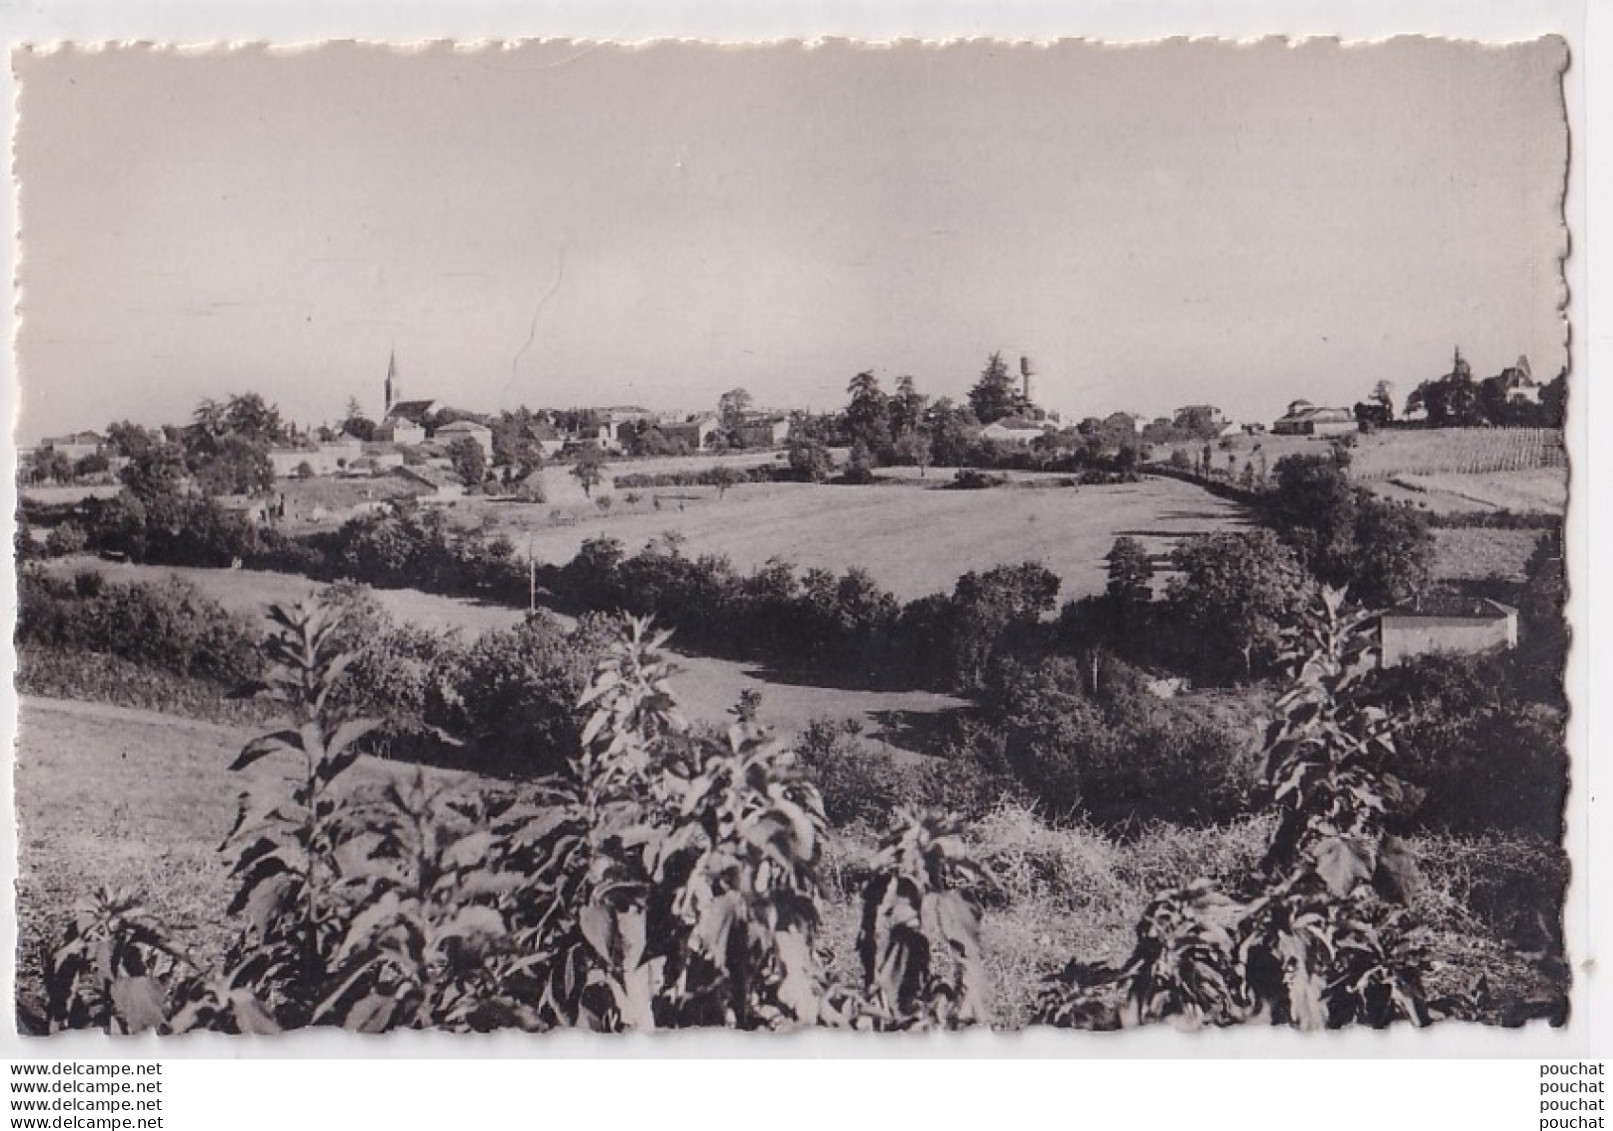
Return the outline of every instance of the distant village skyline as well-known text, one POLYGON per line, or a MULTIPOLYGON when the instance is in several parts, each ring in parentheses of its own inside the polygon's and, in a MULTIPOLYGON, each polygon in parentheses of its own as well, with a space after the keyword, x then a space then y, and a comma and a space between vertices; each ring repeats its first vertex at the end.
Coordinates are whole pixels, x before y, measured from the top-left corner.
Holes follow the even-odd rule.
POLYGON ((303 424, 337 419, 350 396, 376 415, 389 352, 396 351, 402 392, 474 411, 637 404, 653 410, 707 411, 728 388, 745 387, 761 406, 822 412, 844 405, 847 382, 871 367, 888 389, 905 373, 927 394, 961 401, 993 351, 1034 361, 1042 406, 1072 419, 1127 410, 1156 418, 1188 403, 1215 403, 1233 419, 1270 424, 1293 398, 1349 406, 1387 378, 1399 395, 1447 371, 1456 345, 1483 378, 1527 356, 1542 383, 1564 367, 1562 43, 1548 40, 1505 48, 1402 39, 1381 45, 1169 43, 1146 47, 720 48, 665 44, 636 50, 563 44, 404 52, 356 46, 201 54, 124 48, 20 55, 20 442, 128 420, 178 424, 202 398, 256 391, 303 424))
MULTIPOLYGON (((558 412, 629 407, 643 408, 661 417, 718 416, 718 393, 709 404, 657 404, 607 396, 585 403, 533 403, 525 401, 488 406, 464 403, 407 384, 392 360, 370 397, 355 391, 325 416, 304 418, 288 413, 272 393, 260 388, 228 388, 202 396, 221 402, 237 394, 256 393, 281 411, 288 424, 301 428, 340 427, 349 401, 357 400, 366 417, 377 424, 387 416, 387 376, 392 376, 392 402, 429 401, 438 409, 450 409, 491 417, 521 408, 558 412)), ((1232 413, 1212 398, 1149 409, 1137 404, 1094 405, 1071 409, 1047 402, 1038 391, 1031 400, 1040 408, 1061 419, 1065 426, 1072 426, 1089 417, 1104 418, 1118 413, 1133 414, 1147 421, 1173 418, 1181 408, 1207 404, 1222 409, 1230 422, 1266 426, 1282 416, 1289 404, 1299 399, 1324 404, 1300 391, 1284 399, 1263 416, 1232 413)), ((33 434, 19 430, 17 441, 24 449, 52 437, 64 437, 83 432, 102 433, 109 424, 126 421, 152 428, 189 423, 191 414, 188 410, 168 419, 126 415, 33 434)), ((960 390, 944 392, 932 391, 914 374, 881 374, 876 366, 874 370, 888 393, 894 391, 896 379, 913 375, 917 390, 933 402, 946 396, 961 408, 968 408, 967 392, 979 375, 969 378, 960 390)), ((756 401, 751 408, 755 415, 777 414, 786 416, 797 411, 829 415, 845 408, 846 397, 843 392, 840 400, 822 404, 787 404, 756 401)), ((1420 383, 1449 373, 1451 358, 1447 357, 1446 368, 1413 381, 1399 382, 1386 378, 1394 390, 1394 415, 1401 416, 1406 398, 1420 383)), ((1491 368, 1473 365, 1474 381, 1501 373, 1527 356, 1491 368)), ((1371 394, 1376 380, 1354 396, 1331 407, 1348 409, 1371 394)), ((1553 376, 1532 371, 1537 384, 1545 385, 1553 376)), ((1017 359, 1006 356, 1011 368, 1017 359)), ((1464 359, 1473 362, 1464 349, 1464 359)))

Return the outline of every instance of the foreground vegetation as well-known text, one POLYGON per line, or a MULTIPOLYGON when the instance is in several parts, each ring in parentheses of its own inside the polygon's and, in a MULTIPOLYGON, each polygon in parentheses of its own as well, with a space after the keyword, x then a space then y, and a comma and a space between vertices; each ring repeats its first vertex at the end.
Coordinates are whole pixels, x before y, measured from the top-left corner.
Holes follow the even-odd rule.
POLYGON ((1367 653, 1355 625, 1332 595, 1295 639, 1293 679, 1265 745, 1272 812, 1214 830, 1148 833, 1131 848, 1091 832, 1054 833, 1020 808, 998 806, 970 832, 941 815, 897 813, 877 844, 833 833, 813 776, 741 707, 726 735, 691 727, 678 712, 660 639, 638 624, 605 649, 582 701, 590 715, 561 770, 525 783, 362 772, 356 744, 372 725, 340 706, 347 652, 337 609, 277 610, 265 683, 294 723, 245 744, 235 769, 279 763, 283 775, 255 775, 227 843, 229 941, 209 955, 186 947, 133 893, 102 891, 42 956, 43 1002, 24 987, 23 1020, 34 1032, 76 1027, 261 1032, 310 1024, 467 1028, 581 1026, 609 1029, 718 1024, 764 1029, 811 1023, 889 1029, 1025 1020, 1103 1027, 1166 1019, 1221 1024, 1258 1019, 1309 1026, 1463 1017, 1510 1021, 1562 1013, 1561 982, 1502 954, 1517 945, 1493 924, 1555 907, 1550 890, 1517 879, 1556 866, 1554 853, 1443 840, 1432 881, 1416 869, 1417 841, 1394 836, 1410 796, 1386 766, 1394 751, 1389 725, 1357 692, 1367 653), (1087 924, 1135 913, 1135 900, 1166 886, 1143 910, 1130 953, 1092 949, 1087 924), (1056 938, 1080 948, 1038 994, 1030 994, 1056 938), (839 892, 855 892, 852 931, 839 892))

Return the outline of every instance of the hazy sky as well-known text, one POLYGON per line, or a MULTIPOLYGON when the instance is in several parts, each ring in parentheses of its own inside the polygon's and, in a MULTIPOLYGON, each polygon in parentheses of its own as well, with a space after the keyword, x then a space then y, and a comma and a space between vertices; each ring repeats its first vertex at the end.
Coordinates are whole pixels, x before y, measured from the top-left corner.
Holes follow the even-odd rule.
POLYGON ((1031 355, 1045 405, 1078 415, 1211 401, 1239 418, 1271 420, 1292 397, 1347 405, 1385 377, 1401 391, 1445 370, 1456 342, 1483 376, 1527 353, 1542 379, 1565 363, 1560 202, 1567 149, 1555 40, 1503 49, 1405 40, 1377 46, 1172 44, 1146 47, 732 48, 662 45, 637 50, 557 44, 474 50, 361 48, 205 53, 130 49, 17 56, 22 240, 19 350, 23 440, 127 417, 147 423, 185 419, 199 398, 257 389, 302 422, 336 417, 352 395, 377 414, 389 352, 395 349, 404 392, 472 408, 638 402, 660 408, 705 408, 736 384, 767 405, 832 407, 858 370, 914 375, 923 391, 962 397, 992 350, 1031 355))

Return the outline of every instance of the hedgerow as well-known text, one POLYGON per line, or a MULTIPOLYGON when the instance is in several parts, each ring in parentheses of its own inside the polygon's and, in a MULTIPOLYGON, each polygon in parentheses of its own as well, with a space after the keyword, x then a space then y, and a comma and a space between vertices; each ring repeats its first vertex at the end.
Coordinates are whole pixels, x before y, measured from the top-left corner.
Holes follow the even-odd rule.
POLYGON ((649 473, 637 472, 614 476, 613 485, 620 490, 706 486, 724 488, 741 484, 793 481, 799 477, 788 467, 769 465, 738 467, 716 465, 702 469, 676 472, 649 473))

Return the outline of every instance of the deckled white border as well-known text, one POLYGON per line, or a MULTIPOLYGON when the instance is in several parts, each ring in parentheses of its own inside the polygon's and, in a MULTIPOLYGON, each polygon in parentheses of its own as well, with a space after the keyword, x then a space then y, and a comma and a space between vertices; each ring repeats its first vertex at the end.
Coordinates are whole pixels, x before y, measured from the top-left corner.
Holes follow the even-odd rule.
MULTIPOLYGON (((1019 42, 1074 38, 1133 43, 1174 36, 1253 40, 1275 35, 1373 41, 1413 33, 1499 43, 1558 33, 1568 40, 1571 60, 1564 86, 1572 137, 1568 191, 1571 400, 1568 440, 1573 470, 1568 546, 1576 645, 1567 676, 1576 711, 1570 729, 1576 791, 1570 802, 1569 846, 1575 860, 1567 927, 1575 959, 1596 958, 1595 940, 1610 938, 1612 898, 1590 899, 1592 883, 1609 884, 1608 833, 1593 837, 1587 801, 1610 777, 1593 753, 1610 715, 1589 690, 1613 688, 1613 630, 1606 598, 1593 599, 1591 562, 1606 559, 1606 504, 1611 444, 1592 447, 1588 437, 1613 435, 1606 401, 1591 384, 1596 359, 1613 356, 1607 292, 1613 291, 1613 256, 1596 220, 1613 227, 1613 164, 1603 153, 1613 147, 1613 4, 1606 0, 1358 0, 1354 3, 1167 0, 848 2, 770 2, 743 6, 706 0, 666 3, 482 0, 399 3, 266 0, 165 3, 161 0, 46 0, 23 11, 0 9, 6 44, 148 42, 198 46, 266 42, 291 46, 343 38, 414 46, 447 39, 471 45, 531 38, 639 42, 668 38, 733 43, 840 38, 878 42, 990 38, 1019 42), (1603 202, 1587 217, 1589 200, 1603 202)), ((1535 1026, 1520 1032, 1444 1024, 1428 1032, 1302 1034, 1260 1027, 1186 1035, 1159 1026, 1128 1034, 1069 1034, 1044 1029, 892 1038, 815 1031, 782 1037, 709 1032, 606 1038, 576 1033, 479 1037, 394 1033, 378 1039, 327 1032, 264 1039, 209 1037, 112 1040, 91 1034, 27 1041, 9 1031, 14 962, 0 961, 0 1056, 106 1057, 702 1057, 1264 1057, 1561 1057, 1603 1055, 1613 1046, 1613 974, 1576 970, 1573 1022, 1562 1032, 1535 1026)), ((0 775, 0 880, 9 892, 16 873, 10 772, 0 775)), ((10 752, 15 740, 15 696, 8 678, 0 689, 0 745, 10 752)), ((11 623, 16 592, 10 555, 0 553, 0 620, 11 623)), ((16 376, 9 349, 0 363, 6 422, 15 416, 16 376)), ((0 474, 0 519, 8 525, 15 506, 13 476, 0 474)), ((0 948, 13 948, 16 932, 10 898, 0 919, 0 948)), ((8 427, 0 431, 0 468, 16 466, 8 427)), ((0 642, 0 660, 9 674, 15 661, 9 631, 0 642)), ((15 87, 8 66, 0 85, 7 107, 15 107, 15 87)), ((14 275, 16 248, 7 242, 6 278, 14 275)), ((16 323, 7 302, 4 337, 10 342, 16 323)), ((7 194, 6 215, 16 230, 15 195, 7 194)))

